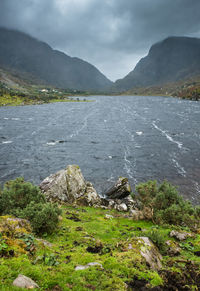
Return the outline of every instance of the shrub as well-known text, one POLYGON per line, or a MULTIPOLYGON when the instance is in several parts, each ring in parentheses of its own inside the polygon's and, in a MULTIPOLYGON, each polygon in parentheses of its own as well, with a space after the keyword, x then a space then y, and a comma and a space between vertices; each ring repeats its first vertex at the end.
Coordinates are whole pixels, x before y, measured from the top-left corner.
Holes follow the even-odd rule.
POLYGON ((30 221, 34 231, 37 233, 45 233, 45 232, 49 233, 54 231, 58 222, 58 217, 61 213, 61 211, 57 206, 56 204, 46 203, 41 203, 35 204, 33 201, 22 211, 20 216, 23 218, 27 218, 30 221))
POLYGON ((44 194, 40 191, 39 187, 33 185, 29 182, 25 182, 23 178, 18 178, 5 184, 3 189, 0 193, 0 215, 10 214, 15 216, 29 220, 34 231, 37 233, 51 232, 55 229, 58 222, 58 217, 61 213, 61 211, 56 204, 47 203, 44 194))
POLYGON ((146 183, 142 183, 135 188, 139 195, 137 197, 141 204, 141 208, 149 207, 153 213, 152 218, 153 222, 158 223, 165 223, 177 225, 182 225, 191 226, 194 221, 194 216, 198 217, 199 208, 194 209, 189 201, 184 200, 182 196, 179 195, 177 189, 172 185, 169 182, 165 181, 162 184, 158 185, 156 181, 149 181, 146 183))
POLYGON ((19 210, 23 209, 32 201, 36 203, 41 203, 39 202, 45 203, 46 201, 45 197, 41 192, 39 188, 40 187, 35 186, 29 182, 24 182, 24 178, 20 177, 20 178, 6 182, 0 196, 0 215, 5 214, 11 214, 16 215, 21 211, 19 210))

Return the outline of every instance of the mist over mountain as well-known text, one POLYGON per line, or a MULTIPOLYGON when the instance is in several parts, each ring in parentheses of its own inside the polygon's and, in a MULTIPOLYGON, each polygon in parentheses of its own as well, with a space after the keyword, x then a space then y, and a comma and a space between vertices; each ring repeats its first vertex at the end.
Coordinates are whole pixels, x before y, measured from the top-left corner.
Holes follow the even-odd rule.
POLYGON ((112 85, 112 82, 108 79, 95 67, 87 62, 75 57, 71 57, 57 50, 53 50, 49 45, 34 38, 24 33, 14 30, 0 28, 0 66, 9 69, 11 69, 23 74, 27 74, 27 78, 34 77, 46 84, 61 88, 68 88, 84 90, 105 90, 112 85))
POLYGON ((160 42, 155 44, 151 47, 148 55, 140 60, 133 71, 132 71, 124 78, 116 81, 115 85, 118 90, 127 90, 136 87, 142 87, 165 84, 170 82, 174 82, 192 77, 193 76, 200 74, 200 38, 180 37, 170 37, 160 42))

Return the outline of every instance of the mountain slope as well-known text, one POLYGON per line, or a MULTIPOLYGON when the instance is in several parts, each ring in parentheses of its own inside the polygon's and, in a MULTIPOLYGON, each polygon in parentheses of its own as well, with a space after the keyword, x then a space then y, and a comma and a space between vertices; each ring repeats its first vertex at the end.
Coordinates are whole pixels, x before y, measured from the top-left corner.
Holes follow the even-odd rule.
POLYGON ((116 81, 115 85, 117 89, 123 90, 127 90, 136 87, 143 87, 155 85, 160 85, 181 80, 200 74, 200 39, 196 38, 182 37, 169 37, 161 42, 157 43, 151 47, 148 55, 140 60, 133 71, 132 71, 124 78, 116 81))
POLYGON ((104 90, 112 85, 112 82, 109 80, 99 71, 92 65, 78 58, 73 58, 59 51, 53 49, 47 44, 37 40, 24 33, 18 31, 0 28, 0 66, 9 69, 15 70, 24 74, 30 79, 33 77, 39 79, 41 82, 62 88, 71 88, 85 90, 104 90))

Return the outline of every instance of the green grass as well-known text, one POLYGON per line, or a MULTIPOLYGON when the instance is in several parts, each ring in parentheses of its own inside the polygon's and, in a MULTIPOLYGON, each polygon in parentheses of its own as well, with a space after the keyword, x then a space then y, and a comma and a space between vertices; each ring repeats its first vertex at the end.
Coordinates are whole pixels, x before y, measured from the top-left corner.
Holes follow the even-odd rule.
POLYGON ((31 105, 47 103, 67 102, 94 102, 91 100, 85 100, 67 99, 69 98, 62 99, 58 98, 50 99, 45 100, 43 99, 40 100, 39 98, 34 100, 35 99, 29 99, 28 96, 25 98, 17 96, 12 96, 8 94, 1 96, 0 97, 0 106, 12 106, 27 105, 31 105))
MULTIPOLYGON (((127 247, 131 242, 134 247, 134 238, 140 236, 144 236, 155 227, 151 222, 139 221, 134 221, 129 218, 125 218, 123 214, 115 211, 83 207, 75 208, 71 206, 62 206, 63 211, 62 218, 59 224, 57 231, 50 235, 44 235, 43 239, 47 240, 52 246, 45 246, 40 242, 35 240, 36 252, 32 255, 27 252, 23 254, 16 252, 13 258, 0 257, 0 290, 22 290, 12 286, 13 280, 20 274, 30 277, 40 286, 40 290, 72 290, 76 291, 89 290, 127 290, 126 283, 132 280, 134 276, 146 279, 152 287, 163 284, 162 276, 149 268, 141 257, 137 249, 128 249, 127 247), (98 262, 104 267, 94 266, 82 271, 75 271, 76 265, 85 265, 91 262, 98 262), (102 249, 100 253, 91 253, 87 251, 87 246, 100 245, 102 249), (105 214, 113 215, 113 219, 105 219, 105 214), (78 221, 71 220, 70 217, 76 217, 78 221), (41 259, 35 260, 39 257, 41 259)), ((164 257, 163 262, 166 269, 175 268, 167 264, 171 261, 190 259, 197 263, 200 263, 200 258, 194 255, 190 248, 182 246, 181 256, 174 258, 164 257)), ((199 250, 200 235, 196 235, 195 239, 189 239, 184 243, 188 244, 191 240, 195 250, 199 250)), ((160 232, 169 237, 169 233, 172 227, 167 226, 163 227, 159 227, 160 232)), ((177 270, 180 270, 181 266, 177 265, 177 270)))

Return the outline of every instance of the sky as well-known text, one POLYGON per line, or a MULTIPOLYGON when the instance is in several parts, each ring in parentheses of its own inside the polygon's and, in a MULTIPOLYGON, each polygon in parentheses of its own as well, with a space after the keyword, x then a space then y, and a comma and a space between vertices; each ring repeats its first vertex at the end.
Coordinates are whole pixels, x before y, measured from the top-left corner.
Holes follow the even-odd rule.
POLYGON ((83 59, 93 64, 112 81, 122 78, 130 72, 135 66, 139 60, 147 54, 152 44, 161 40, 169 36, 185 36, 200 37, 200 0, 0 0, 0 26, 19 30, 48 43, 52 48, 60 50, 71 56, 78 57, 83 59))

